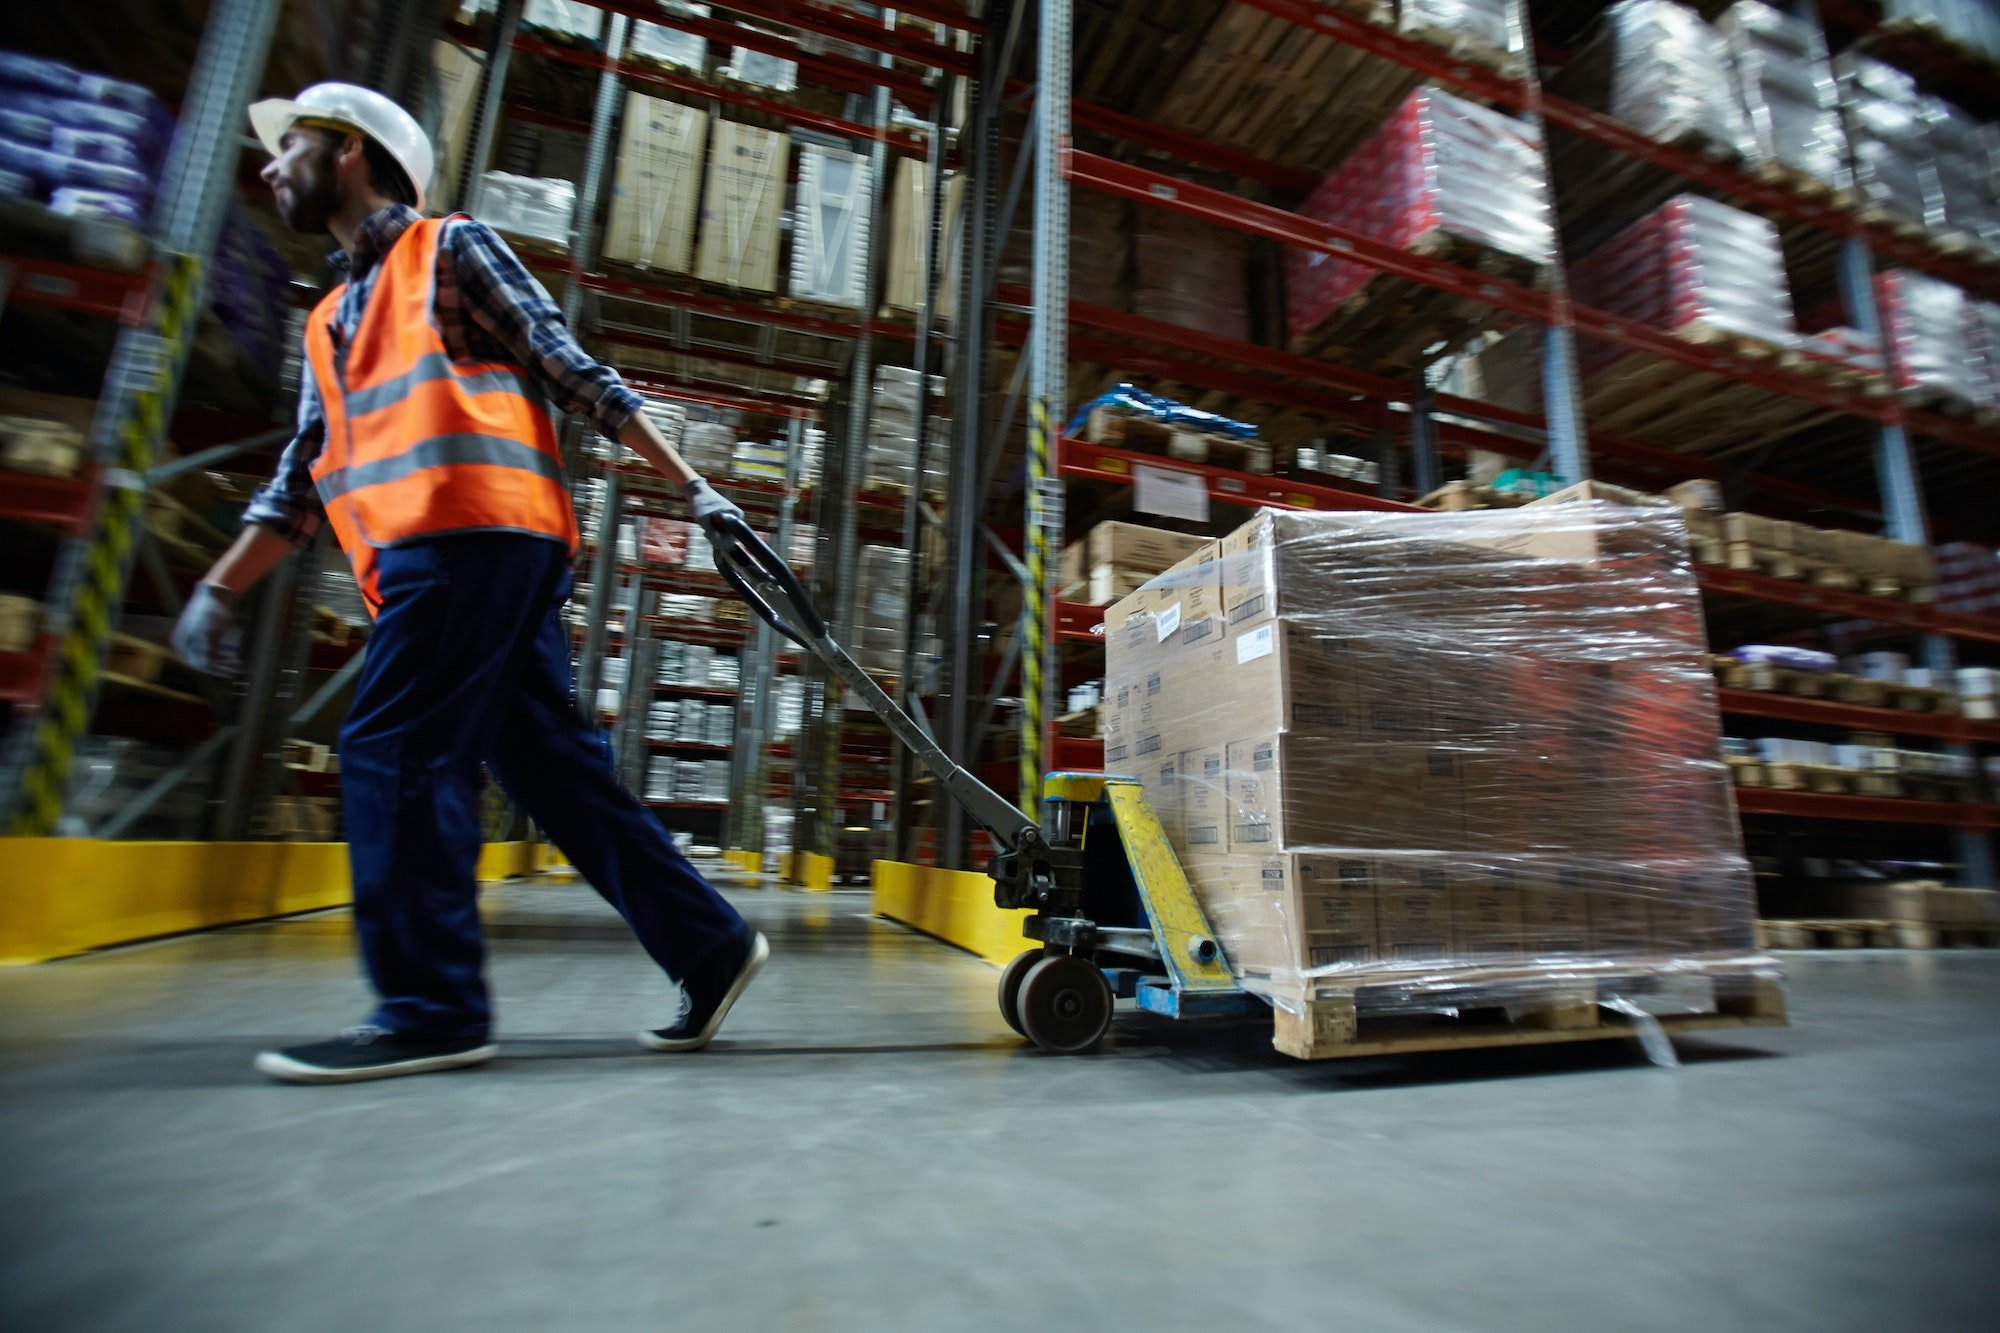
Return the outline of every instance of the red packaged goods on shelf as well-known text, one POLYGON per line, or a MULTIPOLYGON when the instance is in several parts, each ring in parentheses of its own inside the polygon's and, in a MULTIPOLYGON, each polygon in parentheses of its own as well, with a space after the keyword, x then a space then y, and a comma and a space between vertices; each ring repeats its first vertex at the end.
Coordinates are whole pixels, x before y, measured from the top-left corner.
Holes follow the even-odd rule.
POLYGON ((1506 1005, 1549 986, 1595 987, 1598 1003, 1668 984, 1719 988, 1777 974, 1752 945, 1753 894, 1719 739, 1700 605, 1679 508, 1587 500, 1506 510, 1411 514, 1261 513, 1242 529, 1173 566, 1106 614, 1106 763, 1140 777, 1232 967, 1247 986, 1286 1011, 1356 987, 1384 987, 1411 1011, 1473 1002, 1506 1005))
MULTIPOLYGON (((1674 198, 1570 267, 1570 281, 1576 301, 1701 342, 1745 340, 1764 348, 1791 349, 1797 340, 1782 251, 1775 227, 1769 220, 1692 194, 1674 198)), ((1587 369, 1621 358, 1625 349, 1600 342, 1586 342, 1580 353, 1587 369)))
POLYGON ((2000 612, 2000 553, 1991 548, 1966 542, 1953 542, 1936 548, 1937 605, 1949 613, 1989 615, 2000 612))
POLYGON ((679 567, 687 563, 693 525, 682 521, 655 517, 643 517, 638 520, 639 526, 638 533, 641 559, 646 563, 679 567))
POLYGON ((1888 270, 1876 276, 1876 297, 1885 332, 1892 345, 1897 390, 1908 400, 1921 405, 1970 409, 1982 400, 1982 376, 1975 364, 1973 320, 1966 297, 1960 289, 1938 279, 1905 270, 1888 270))
MULTIPOLYGON (((1389 120, 1330 175, 1299 210, 1304 216, 1350 229, 1398 248, 1429 253, 1447 250, 1453 240, 1522 258, 1537 266, 1549 264, 1554 244, 1540 134, 1532 125, 1429 87, 1417 88, 1389 120)), ((1363 288, 1379 270, 1317 252, 1289 249, 1285 258, 1289 333, 1294 338, 1311 330, 1363 288)))

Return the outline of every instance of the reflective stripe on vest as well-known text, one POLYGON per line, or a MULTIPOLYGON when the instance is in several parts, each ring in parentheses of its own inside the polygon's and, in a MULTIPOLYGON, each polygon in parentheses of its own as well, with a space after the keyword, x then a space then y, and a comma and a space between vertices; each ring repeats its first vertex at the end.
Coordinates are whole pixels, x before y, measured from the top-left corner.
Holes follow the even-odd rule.
POLYGON ((502 363, 453 362, 438 329, 433 305, 438 243, 447 218, 413 222, 384 255, 359 324, 345 347, 336 347, 331 328, 344 288, 337 288, 316 307, 307 321, 306 350, 326 420, 326 441, 311 473, 328 518, 351 562, 371 614, 380 604, 374 551, 404 541, 462 531, 515 531, 561 539, 574 551, 578 543, 574 513, 564 482, 554 422, 520 367, 502 363))

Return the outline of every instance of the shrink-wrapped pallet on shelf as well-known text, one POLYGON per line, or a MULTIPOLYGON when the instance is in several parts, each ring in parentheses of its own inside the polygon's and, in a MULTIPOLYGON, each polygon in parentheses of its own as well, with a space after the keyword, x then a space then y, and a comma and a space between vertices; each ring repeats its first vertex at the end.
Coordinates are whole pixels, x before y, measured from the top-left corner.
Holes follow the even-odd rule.
POLYGON ((1523 74, 1525 39, 1514 0, 1402 0, 1398 7, 1397 23, 1399 30, 1422 38, 1514 79, 1523 74))
POLYGON ((1244 233, 1165 209, 1137 208, 1133 233, 1132 313, 1242 341, 1249 338, 1247 299, 1247 245, 1244 233))
MULTIPOLYGON (((1387 122, 1324 180, 1299 210, 1312 219, 1352 229, 1397 248, 1446 255, 1461 246, 1514 257, 1538 268, 1552 262, 1554 238, 1540 134, 1533 125, 1433 88, 1417 88, 1387 122)), ((1287 333, 1296 340, 1312 332, 1365 288, 1379 271, 1316 250, 1286 249, 1287 333)))
POLYGON ((1716 27, 1723 36, 1750 133, 1750 161, 1762 172, 1823 192, 1848 189, 1852 182, 1846 138, 1839 112, 1837 86, 1818 25, 1755 0, 1741 0, 1722 15, 1716 27))
POLYGON ((1974 319, 1963 291, 1939 278, 1896 268, 1876 275, 1875 292, 1883 326, 1893 351, 1898 393, 1914 404, 1948 410, 1971 410, 1983 400, 1983 374, 1976 364, 1974 319))
POLYGON ((1978 390, 1978 406, 1989 414, 2000 416, 2000 303, 1968 300, 1967 318, 1970 329, 1978 390))
POLYGON ((1877 60, 1845 51, 1832 62, 1839 85, 1839 102, 1848 138, 1854 187, 1865 217, 1916 227, 1923 225, 1930 152, 1921 115, 1921 102, 1914 78, 1877 60))
POLYGON ((2000 13, 1996 13, 1991 0, 1880 0, 1883 29, 1897 32, 1920 32, 1941 44, 1983 56, 1989 62, 2000 63, 2000 13))
POLYGON ((861 547, 856 577, 857 588, 853 623, 843 641, 858 664, 871 673, 895 674, 901 667, 907 606, 910 552, 898 548, 873 544, 861 547))
POLYGON ((1955 247, 1975 246, 2000 251, 2000 196, 1996 196, 1995 149, 2000 146, 2000 128, 1981 123, 1941 98, 1926 95, 1919 102, 1919 116, 1930 169, 1922 176, 1925 186, 1924 210, 1926 226, 1955 247))
MULTIPOLYGON (((1692 194, 1677 196, 1570 267, 1571 287, 1579 303, 1661 329, 1694 343, 1752 344, 1760 350, 1788 350, 1798 341, 1780 239, 1771 220, 1692 194)), ((1581 348, 1580 359, 1586 372, 1627 354, 1623 347, 1592 339, 1581 348)))
POLYGON ((703 476, 725 476, 732 468, 736 443, 736 430, 731 424, 715 422, 687 422, 682 429, 677 446, 685 461, 703 476))
POLYGON ((796 205, 793 215, 789 292, 792 296, 858 309, 865 300, 863 258, 868 249, 872 210, 873 173, 869 160, 859 153, 806 143, 800 147, 796 205))
MULTIPOLYGON (((650 62, 658 65, 689 70, 699 74, 706 69, 707 43, 704 37, 672 27, 635 20, 631 27, 625 58, 650 62)), ((706 19, 710 14, 709 5, 667 1, 662 7, 671 14, 706 19)))
POLYGON ((1536 1004, 1547 991, 1583 994, 1585 1005, 1663 1002, 1706 1012, 1727 991, 1775 979, 1752 945, 1753 890, 1723 761, 1700 602, 1678 507, 1611 503, 1579 488, 1522 508, 1435 514, 1314 514, 1267 511, 1113 606, 1106 616, 1106 766, 1139 776, 1232 967, 1246 986, 1293 1013, 1330 993, 1412 1011, 1536 1004))
POLYGON ((1752 152, 1752 136, 1731 75, 1728 51, 1721 36, 1690 9, 1670 0, 1622 0, 1609 8, 1585 45, 1551 82, 1551 90, 1609 114, 1653 140, 1692 148, 1725 160, 1743 159, 1752 152))
MULTIPOLYGON (((921 394, 919 375, 914 369, 890 366, 877 367, 872 393, 863 486, 869 489, 908 492, 913 482, 912 462, 921 394)), ((942 494, 948 479, 948 420, 930 413, 926 433, 924 491, 928 494, 942 494)), ((942 388, 934 376, 930 389, 934 396, 942 388)))
POLYGON ((783 133, 729 121, 716 121, 711 128, 709 161, 703 192, 700 232, 696 248, 695 275, 703 280, 739 289, 767 292, 777 291, 780 215, 784 204, 789 140, 783 133))
POLYGON ((692 268, 697 198, 708 131, 708 116, 700 110, 629 91, 626 101, 603 247, 604 259, 683 274, 692 268))
POLYGON ((488 171, 483 178, 479 207, 480 218, 502 233, 552 249, 567 249, 575 203, 575 186, 568 180, 521 176, 499 171, 488 171))

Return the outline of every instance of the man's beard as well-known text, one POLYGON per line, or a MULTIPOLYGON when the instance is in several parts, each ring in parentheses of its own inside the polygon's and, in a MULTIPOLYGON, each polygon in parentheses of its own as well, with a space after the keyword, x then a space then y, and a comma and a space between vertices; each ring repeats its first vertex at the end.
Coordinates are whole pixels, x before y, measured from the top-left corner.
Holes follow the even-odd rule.
POLYGON ((286 225, 295 232, 308 235, 327 232, 329 220, 339 211, 341 202, 335 182, 336 174, 333 149, 331 145, 313 161, 308 181, 302 185, 293 185, 289 190, 289 205, 281 197, 278 210, 286 225))

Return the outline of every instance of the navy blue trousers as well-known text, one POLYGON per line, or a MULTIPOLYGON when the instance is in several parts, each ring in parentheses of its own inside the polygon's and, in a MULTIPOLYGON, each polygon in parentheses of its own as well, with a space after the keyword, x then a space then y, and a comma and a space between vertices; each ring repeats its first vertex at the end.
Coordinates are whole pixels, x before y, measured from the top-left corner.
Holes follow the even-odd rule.
POLYGON ((560 542, 514 534, 467 534, 378 551, 382 602, 341 739, 341 769, 350 847, 356 928, 367 973, 380 998, 372 1022, 387 1029, 445 1037, 484 1037, 492 1021, 474 873, 480 847, 479 774, 483 764, 629 925, 650 956, 676 980, 748 929, 740 915, 708 885, 613 771, 607 738, 575 711, 569 647, 559 614, 571 584, 568 554, 560 542))

